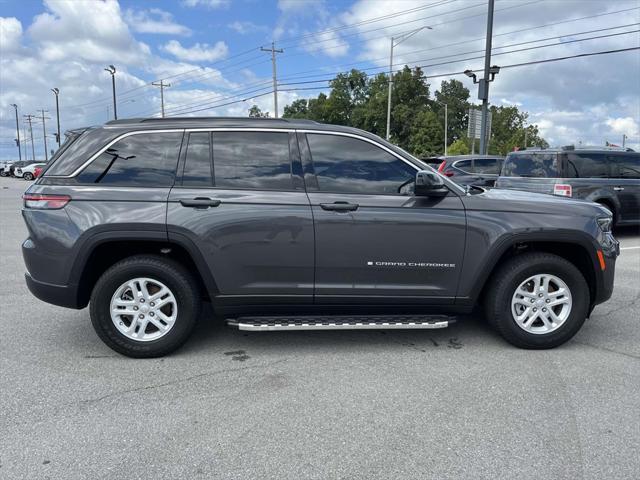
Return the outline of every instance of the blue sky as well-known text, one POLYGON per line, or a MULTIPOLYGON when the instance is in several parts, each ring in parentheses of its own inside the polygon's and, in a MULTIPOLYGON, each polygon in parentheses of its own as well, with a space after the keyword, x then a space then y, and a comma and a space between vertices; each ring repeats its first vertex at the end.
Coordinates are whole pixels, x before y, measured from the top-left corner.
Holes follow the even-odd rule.
MULTIPOLYGON (((336 72, 358 66, 374 73, 387 68, 390 37, 429 26, 396 48, 396 62, 423 65, 428 76, 480 67, 482 60, 466 60, 484 47, 486 0, 365 0, 343 1, 317 0, 178 0, 174 1, 94 0, 0 0, 0 159, 17 157, 13 103, 19 104, 20 114, 34 114, 43 107, 49 111, 48 132, 55 128, 55 103, 50 88, 60 88, 62 130, 105 121, 112 115, 110 75, 102 69, 111 63, 117 67, 118 116, 159 116, 160 90, 149 83, 162 79, 172 85, 165 92, 166 111, 172 115, 245 115, 252 103, 273 114, 270 55, 258 49, 273 41, 286 51, 278 56, 279 83, 303 82, 327 78, 336 72)), ((620 142, 623 132, 630 137, 629 144, 638 147, 640 108, 640 54, 633 52, 503 70, 491 87, 491 103, 498 105, 516 104, 530 113, 530 118, 552 144, 620 142)), ((550 46, 495 56, 493 64, 503 65, 639 45, 640 4, 634 0, 496 0, 494 53, 523 48, 511 45, 529 42, 524 46, 550 46)), ((281 86, 284 90, 279 97, 280 108, 297 98, 313 96, 327 89, 324 82, 281 86)), ((36 157, 43 157, 42 127, 39 123, 33 132, 36 157)), ((476 98, 477 89, 465 76, 454 76, 464 82, 476 98)), ((432 78, 432 91, 446 77, 432 78)))

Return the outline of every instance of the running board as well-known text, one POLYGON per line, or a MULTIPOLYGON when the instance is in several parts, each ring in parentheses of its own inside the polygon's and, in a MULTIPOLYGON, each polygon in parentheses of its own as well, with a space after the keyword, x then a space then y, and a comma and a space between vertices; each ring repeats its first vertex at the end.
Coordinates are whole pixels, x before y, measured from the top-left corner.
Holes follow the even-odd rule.
POLYGON ((254 316, 240 317, 236 319, 228 319, 227 323, 231 326, 236 326, 239 330, 250 331, 319 330, 347 330, 370 329, 438 329, 445 328, 456 321, 452 316, 441 315, 357 315, 355 316, 312 316, 290 317, 262 316, 254 316))

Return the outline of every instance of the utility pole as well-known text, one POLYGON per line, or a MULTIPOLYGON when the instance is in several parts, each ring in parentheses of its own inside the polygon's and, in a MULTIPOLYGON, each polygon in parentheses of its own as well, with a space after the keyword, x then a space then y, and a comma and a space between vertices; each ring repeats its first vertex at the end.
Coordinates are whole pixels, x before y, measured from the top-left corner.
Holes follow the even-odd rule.
POLYGON ((275 49, 275 42, 272 42, 270 49, 265 49, 264 47, 260 47, 260 51, 271 52, 272 68, 273 84, 274 106, 274 117, 278 119, 278 103, 277 80, 276 57, 276 53, 282 53, 285 51, 282 49, 275 49))
POLYGON ((114 119, 117 120, 117 113, 116 98, 115 79, 116 67, 110 64, 108 68, 104 68, 104 70, 109 72, 111 74, 112 82, 113 104, 114 115, 114 119))
POLYGON ((56 102, 56 106, 57 128, 57 134, 56 138, 58 146, 59 147, 60 147, 61 141, 60 123, 59 106, 59 100, 58 98, 59 94, 59 90, 58 88, 54 88, 50 90, 54 93, 56 102))
POLYGON ((31 142, 32 152, 32 158, 35 162, 35 150, 33 138, 32 121, 37 116, 30 114, 28 115, 24 115, 25 119, 26 118, 29 125, 29 129, 31 142))
POLYGON ((19 152, 19 160, 22 160, 21 155, 20 133, 19 128, 19 123, 18 108, 17 104, 11 104, 14 108, 15 109, 16 129, 16 136, 17 134, 16 142, 19 152))
MULTIPOLYGON (((43 140, 44 144, 45 162, 48 162, 47 139, 46 138, 46 125, 45 113, 49 113, 47 112, 49 111, 42 109, 39 111, 41 112, 41 116, 43 127, 43 140)), ((50 118, 51 117, 46 117, 46 118, 50 118)))
POLYGON ((492 34, 494 10, 494 0, 488 0, 488 9, 485 54, 484 78, 479 81, 479 97, 482 101, 482 113, 480 147, 480 155, 487 155, 487 137, 488 108, 489 82, 493 80, 493 76, 490 81, 492 38, 492 34))
POLYGON ((171 84, 165 84, 162 79, 160 82, 152 82, 153 87, 154 86, 158 86, 160 87, 161 99, 161 117, 165 119, 164 98, 164 88, 167 87, 171 87, 171 84))
POLYGON ((622 148, 625 148, 627 136, 626 134, 623 134, 622 139, 622 148))
POLYGON ((428 26, 424 26, 396 37, 391 37, 390 52, 389 77, 388 92, 386 132, 386 140, 389 141, 390 137, 391 104, 392 91, 393 85, 393 57, 394 47, 403 42, 423 29, 427 29, 431 30, 432 28, 428 26))

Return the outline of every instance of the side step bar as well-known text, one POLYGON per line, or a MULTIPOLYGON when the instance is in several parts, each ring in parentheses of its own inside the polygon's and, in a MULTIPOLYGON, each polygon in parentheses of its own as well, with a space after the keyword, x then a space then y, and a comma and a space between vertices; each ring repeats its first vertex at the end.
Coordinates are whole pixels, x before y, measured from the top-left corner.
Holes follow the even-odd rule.
POLYGON ((262 316, 254 316, 240 317, 236 319, 228 319, 227 323, 231 326, 237 326, 239 330, 250 331, 319 330, 347 330, 370 329, 436 329, 445 328, 456 321, 454 317, 443 315, 356 315, 354 316, 312 316, 290 317, 262 316))

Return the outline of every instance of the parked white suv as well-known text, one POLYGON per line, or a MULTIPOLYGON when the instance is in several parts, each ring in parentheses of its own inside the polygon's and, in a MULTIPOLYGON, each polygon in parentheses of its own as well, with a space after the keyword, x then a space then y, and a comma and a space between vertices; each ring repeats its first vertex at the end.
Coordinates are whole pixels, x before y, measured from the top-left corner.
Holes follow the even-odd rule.
POLYGON ((42 167, 46 166, 46 163, 34 163, 15 169, 15 176, 18 178, 23 178, 29 181, 33 180, 35 177, 35 172, 34 172, 37 167, 42 167))

